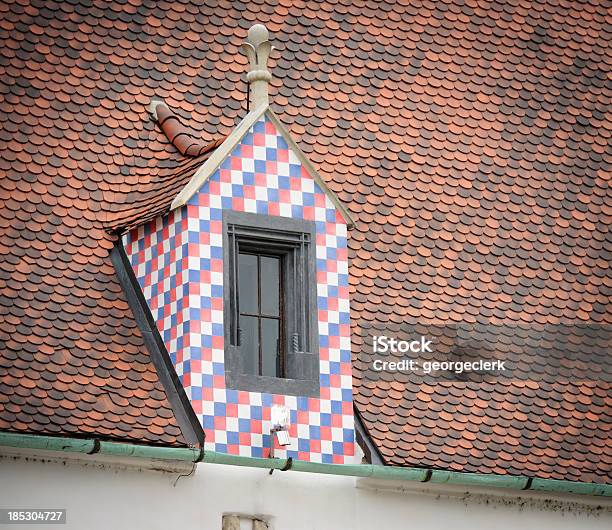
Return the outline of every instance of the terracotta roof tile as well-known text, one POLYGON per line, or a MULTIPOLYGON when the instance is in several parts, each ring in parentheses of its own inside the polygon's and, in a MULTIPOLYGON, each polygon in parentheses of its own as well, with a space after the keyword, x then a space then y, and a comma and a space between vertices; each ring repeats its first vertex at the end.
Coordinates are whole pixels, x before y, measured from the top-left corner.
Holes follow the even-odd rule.
POLYGON ((601 482, 610 478, 610 385, 599 380, 551 385, 534 381, 429 384, 387 374, 374 384, 361 376, 370 361, 367 338, 374 330, 399 332, 403 324, 588 322, 610 326, 610 234, 605 221, 609 208, 610 136, 609 42, 601 2, 571 3, 520 1, 478 8, 453 2, 383 2, 373 6, 340 0, 302 6, 261 2, 219 9, 201 0, 148 7, 134 0, 109 4, 106 10, 83 8, 78 2, 16 2, 0 5, 2 36, 2 116, 0 282, 2 290, 1 427, 34 432, 103 432, 107 435, 173 443, 180 437, 107 255, 114 239, 104 229, 135 225, 167 211, 172 199, 208 155, 184 159, 145 110, 154 97, 162 97, 191 135, 206 145, 228 134, 245 112, 245 63, 238 49, 254 20, 266 23, 280 51, 272 54, 272 105, 330 186, 358 221, 350 236, 350 278, 356 406, 387 463, 601 482), (91 410, 104 417, 92 422, 91 410))

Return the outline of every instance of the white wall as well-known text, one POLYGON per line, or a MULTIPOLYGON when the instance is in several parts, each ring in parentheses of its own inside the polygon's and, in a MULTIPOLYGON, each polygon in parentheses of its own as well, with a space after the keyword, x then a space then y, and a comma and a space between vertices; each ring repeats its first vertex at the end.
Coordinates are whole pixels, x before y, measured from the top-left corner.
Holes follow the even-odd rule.
MULTIPOLYGON (((122 468, 96 463, 85 466, 76 462, 31 461, 0 456, 0 507, 66 508, 68 524, 56 528, 115 530, 121 529, 216 530, 221 528, 222 515, 226 513, 242 513, 270 519, 270 527, 276 530, 399 529, 427 529, 480 530, 503 529, 540 530, 552 528, 556 530, 594 529, 609 530, 612 526, 612 513, 596 508, 604 499, 586 499, 591 505, 566 503, 581 498, 574 497, 552 502, 547 509, 541 497, 486 497, 470 494, 467 499, 463 490, 457 489, 455 494, 384 490, 387 486, 414 488, 412 483, 376 483, 344 477, 275 471, 271 477, 269 471, 200 463, 192 476, 182 478, 173 486, 179 473, 122 468)), ((21 525, 14 528, 41 530, 41 525, 21 525)))

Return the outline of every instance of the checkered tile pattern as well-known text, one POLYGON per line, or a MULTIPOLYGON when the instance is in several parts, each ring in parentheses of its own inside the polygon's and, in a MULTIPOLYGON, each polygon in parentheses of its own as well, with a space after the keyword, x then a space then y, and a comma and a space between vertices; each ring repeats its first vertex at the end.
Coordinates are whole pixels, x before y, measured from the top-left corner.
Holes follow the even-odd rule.
POLYGON ((346 463, 354 454, 354 432, 350 343, 346 225, 337 209, 317 184, 270 120, 262 118, 253 127, 197 194, 184 207, 135 230, 124 237, 125 248, 172 360, 205 431, 207 449, 226 453, 260 457, 268 456, 271 405, 284 403, 291 411, 291 447, 276 450, 276 456, 326 463, 346 463), (224 371, 222 209, 314 220, 316 225, 316 258, 320 355, 320 399, 225 389, 224 371))

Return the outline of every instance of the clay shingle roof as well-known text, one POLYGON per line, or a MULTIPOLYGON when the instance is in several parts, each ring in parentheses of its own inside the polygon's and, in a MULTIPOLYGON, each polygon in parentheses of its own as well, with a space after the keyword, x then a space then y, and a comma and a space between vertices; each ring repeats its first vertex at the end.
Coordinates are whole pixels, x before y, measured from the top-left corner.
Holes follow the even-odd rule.
MULTIPOLYGON (((86 8, 76 1, 2 5, 2 161, 2 257, 3 325, 2 369, 13 371, 2 379, 2 427, 33 431, 107 428, 110 435, 123 435, 118 418, 103 412, 98 423, 80 405, 109 383, 123 393, 136 365, 151 375, 141 341, 106 256, 114 238, 104 230, 133 224, 163 212, 200 162, 180 155, 146 113, 152 97, 161 97, 205 144, 229 133, 245 112, 245 59, 238 49, 253 22, 265 22, 279 51, 271 57, 273 107, 357 223, 349 238, 352 324, 356 406, 383 459, 390 464, 601 482, 610 481, 610 385, 597 379, 558 384, 520 379, 510 383, 424 382, 389 378, 371 382, 362 377, 372 355, 366 339, 375 331, 401 335, 405 323, 556 323, 560 321, 611 324, 609 255, 610 91, 610 39, 605 2, 516 1, 466 4, 452 0, 366 3, 357 1, 229 3, 217 6, 201 1, 146 6, 133 0, 86 8), (99 378, 90 378, 101 362, 108 362, 99 378)), ((146 439, 153 424, 172 438, 177 427, 155 415, 140 430, 146 439)), ((137 410, 138 388, 113 410, 116 417, 137 410)), ((162 395, 156 400, 147 395, 145 411, 167 411, 162 395)))

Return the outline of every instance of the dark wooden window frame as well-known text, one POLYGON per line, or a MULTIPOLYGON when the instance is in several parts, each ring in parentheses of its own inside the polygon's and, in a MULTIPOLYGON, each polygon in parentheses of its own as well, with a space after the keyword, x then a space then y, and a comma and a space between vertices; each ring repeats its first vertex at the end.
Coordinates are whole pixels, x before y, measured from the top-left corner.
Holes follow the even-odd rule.
POLYGON ((233 389, 312 397, 319 397, 319 361, 315 258, 315 223, 310 221, 225 210, 223 214, 224 277, 225 377, 227 387, 233 389), (284 377, 274 377, 245 373, 241 366, 238 326, 239 301, 236 287, 237 275, 237 255, 239 250, 249 250, 282 256, 284 284, 283 302, 284 312, 284 332, 283 351, 284 377))

